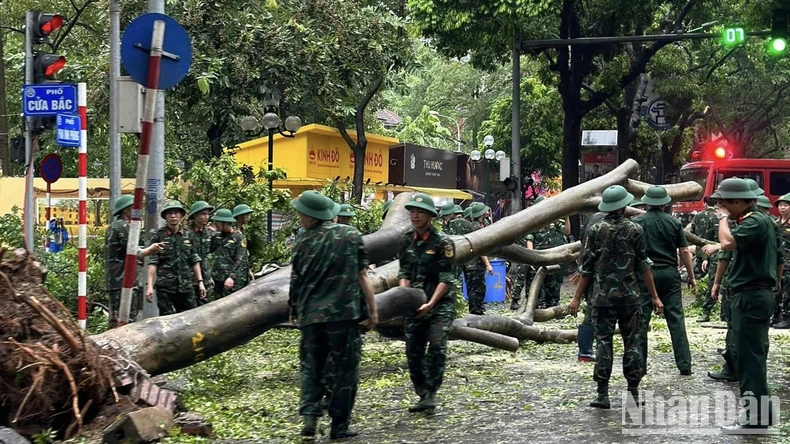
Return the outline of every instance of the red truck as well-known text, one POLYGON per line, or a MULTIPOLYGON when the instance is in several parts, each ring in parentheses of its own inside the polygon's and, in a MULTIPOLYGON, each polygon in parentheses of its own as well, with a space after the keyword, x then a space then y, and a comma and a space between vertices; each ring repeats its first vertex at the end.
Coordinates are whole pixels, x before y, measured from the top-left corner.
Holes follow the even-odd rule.
MULTIPOLYGON (((732 177, 747 178, 755 179, 773 204, 781 196, 790 192, 790 160, 779 159, 733 158, 727 159, 695 162, 689 163, 681 167, 678 180, 682 182, 687 181, 695 181, 702 186, 703 192, 693 198, 673 204, 672 211, 675 216, 680 218, 684 225, 690 222, 696 213, 704 210, 703 197, 711 195, 722 180, 732 177)), ((778 211, 774 207, 771 212, 778 216, 778 211)))

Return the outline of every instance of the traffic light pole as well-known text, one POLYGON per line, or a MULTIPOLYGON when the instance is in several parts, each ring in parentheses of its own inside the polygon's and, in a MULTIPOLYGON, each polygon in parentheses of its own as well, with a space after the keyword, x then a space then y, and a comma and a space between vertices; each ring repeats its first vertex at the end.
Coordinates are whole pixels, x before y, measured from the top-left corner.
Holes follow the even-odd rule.
MULTIPOLYGON (((679 33, 675 34, 646 35, 624 36, 590 37, 581 38, 563 39, 525 40, 521 42, 521 49, 534 48, 550 48, 566 46, 579 46, 609 44, 659 41, 666 42, 673 42, 687 40, 698 40, 705 39, 722 38, 722 33, 679 33)), ((770 36, 772 31, 755 31, 746 33, 747 36, 770 36)))
MULTIPOLYGON (((35 207, 33 175, 34 170, 33 159, 33 137, 32 128, 33 122, 31 117, 25 117, 25 147, 26 171, 25 194, 24 217, 24 227, 25 247, 28 252, 34 252, 34 244, 35 230, 34 215, 36 211, 35 207)), ((25 84, 32 84, 34 80, 34 59, 32 43, 33 37, 33 22, 34 20, 32 11, 26 11, 25 16, 25 84)))

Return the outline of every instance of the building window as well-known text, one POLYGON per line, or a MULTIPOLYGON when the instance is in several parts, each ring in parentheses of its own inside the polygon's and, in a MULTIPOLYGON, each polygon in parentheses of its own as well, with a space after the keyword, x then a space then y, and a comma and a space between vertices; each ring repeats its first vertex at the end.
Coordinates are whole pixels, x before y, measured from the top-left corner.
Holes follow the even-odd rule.
POLYGON ((770 172, 770 187, 767 193, 776 196, 781 196, 785 194, 790 193, 790 172, 770 172))

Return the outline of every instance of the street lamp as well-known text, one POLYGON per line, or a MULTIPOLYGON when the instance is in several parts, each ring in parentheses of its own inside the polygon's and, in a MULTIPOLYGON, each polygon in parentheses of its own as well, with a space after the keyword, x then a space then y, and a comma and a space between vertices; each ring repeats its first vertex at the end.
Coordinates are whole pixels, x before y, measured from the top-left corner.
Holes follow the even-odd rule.
MULTIPOLYGON (((278 133, 284 137, 293 138, 302 125, 300 117, 294 116, 287 116, 283 122, 280 118, 279 111, 280 96, 276 91, 272 91, 265 96, 263 101, 264 107, 264 114, 259 122, 254 116, 245 116, 240 119, 239 124, 247 134, 256 136, 261 134, 265 131, 268 132, 268 170, 270 173, 273 169, 273 162, 274 134, 278 133), (257 129, 261 125, 260 131, 257 129)), ((272 211, 270 208, 267 213, 267 238, 268 242, 272 242, 272 211)), ((268 187, 270 195, 273 191, 273 181, 270 175, 268 182, 268 187)))
POLYGON ((486 150, 482 153, 478 150, 471 151, 470 156, 471 160, 477 163, 482 162, 484 157, 486 164, 486 199, 490 193, 490 173, 491 161, 495 160, 498 162, 502 160, 506 157, 506 153, 501 150, 494 151, 491 147, 494 145, 494 137, 491 135, 486 135, 483 140, 486 150))
POLYGON ((436 111, 430 110, 429 114, 435 117, 443 117, 454 121, 457 130, 456 135, 456 140, 457 146, 456 151, 459 152, 461 151, 461 137, 460 126, 457 119, 441 114, 436 111))

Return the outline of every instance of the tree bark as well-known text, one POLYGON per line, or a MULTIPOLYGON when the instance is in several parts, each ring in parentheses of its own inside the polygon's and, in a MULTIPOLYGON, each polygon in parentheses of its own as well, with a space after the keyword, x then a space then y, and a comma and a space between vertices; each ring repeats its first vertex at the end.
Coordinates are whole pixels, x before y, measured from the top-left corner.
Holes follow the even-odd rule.
POLYGON ((5 77, 4 49, 3 44, 3 35, 0 35, 0 176, 9 176, 11 171, 10 161, 8 120, 6 106, 6 90, 7 92, 5 77))
POLYGON ((548 275, 550 271, 559 271, 560 267, 557 265, 553 265, 549 267, 542 266, 538 269, 534 277, 529 290, 527 300, 523 306, 517 311, 517 319, 526 325, 532 326, 534 322, 535 311, 539 302, 540 291, 546 276, 548 275))
POLYGON ((467 327, 461 322, 455 321, 449 335, 453 339, 458 339, 477 343, 512 352, 518 351, 519 347, 519 342, 517 338, 493 332, 467 327))
POLYGON ((581 245, 579 241, 544 250, 531 250, 514 244, 499 249, 493 252, 493 256, 500 257, 511 261, 534 266, 546 266, 565 263, 574 261, 578 256, 581 245))
POLYGON ((576 330, 545 330, 526 325, 514 319, 502 316, 486 315, 482 316, 476 315, 470 315, 455 321, 454 325, 459 325, 493 332, 517 338, 521 340, 529 340, 541 343, 546 342, 560 343, 564 344, 576 341, 577 334, 576 330))

